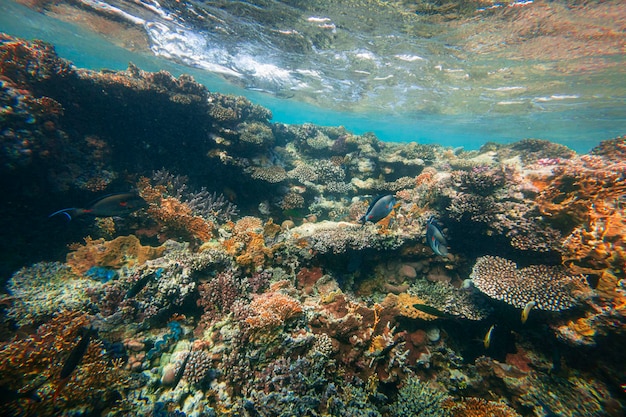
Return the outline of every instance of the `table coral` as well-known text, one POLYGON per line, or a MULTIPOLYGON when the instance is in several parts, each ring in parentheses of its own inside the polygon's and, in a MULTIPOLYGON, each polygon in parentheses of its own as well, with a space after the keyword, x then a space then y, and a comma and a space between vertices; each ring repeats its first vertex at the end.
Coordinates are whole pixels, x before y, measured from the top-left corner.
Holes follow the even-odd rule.
POLYGON ((477 259, 472 272, 470 276, 475 286, 482 292, 492 298, 503 301, 518 308, 523 308, 530 302, 536 302, 536 308, 543 310, 558 311, 570 309, 578 303, 578 296, 588 290, 584 276, 572 274, 562 267, 541 265, 533 265, 519 269, 515 263, 503 258, 492 256, 484 256, 477 259))
POLYGON ((43 262, 18 270, 8 281, 7 288, 12 295, 11 303, 7 313, 8 317, 16 321, 19 326, 36 323, 51 316, 60 309, 77 310, 86 307, 89 300, 88 292, 101 286, 100 282, 86 278, 80 277, 74 273, 73 269, 64 264, 56 262, 43 262))

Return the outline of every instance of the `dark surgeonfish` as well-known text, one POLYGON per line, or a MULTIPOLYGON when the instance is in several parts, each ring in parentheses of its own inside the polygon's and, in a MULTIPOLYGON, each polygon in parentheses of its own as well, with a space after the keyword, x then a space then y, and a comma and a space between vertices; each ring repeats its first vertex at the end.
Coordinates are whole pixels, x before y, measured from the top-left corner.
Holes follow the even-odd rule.
POLYGON ((53 400, 56 400, 58 395, 69 379, 72 373, 78 366, 87 351, 92 336, 96 331, 92 328, 82 328, 80 331, 80 339, 72 350, 64 363, 60 373, 60 379, 59 384, 53 395, 53 400))
POLYGON ((361 217, 359 221, 364 225, 368 221, 375 223, 383 219, 389 215, 393 209, 396 203, 395 195, 380 195, 373 200, 370 204, 365 214, 361 217))
POLYGON ((67 208, 54 212, 48 216, 51 217, 61 214, 66 216, 70 222, 73 217, 88 214, 98 217, 108 217, 125 215, 131 213, 147 206, 147 202, 140 196, 134 193, 118 193, 107 195, 98 199, 93 202, 86 208, 67 208))
POLYGON ((437 224, 435 219, 432 217, 428 220, 427 225, 426 238, 431 248, 436 254, 444 257, 448 255, 447 242, 441 230, 437 224))

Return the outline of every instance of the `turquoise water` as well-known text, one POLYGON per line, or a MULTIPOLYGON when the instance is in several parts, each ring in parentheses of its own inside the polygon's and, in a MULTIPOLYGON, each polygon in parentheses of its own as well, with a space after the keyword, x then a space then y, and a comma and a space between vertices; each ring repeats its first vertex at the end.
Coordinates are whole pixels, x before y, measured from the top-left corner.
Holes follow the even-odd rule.
POLYGON ((449 114, 399 107, 390 112, 354 109, 350 112, 307 103, 296 99, 282 99, 272 95, 239 87, 210 72, 186 66, 146 53, 132 52, 114 45, 99 35, 72 24, 66 23, 6 0, 2 0, 2 11, 0 15, 0 30, 13 35, 30 39, 37 38, 54 44, 59 55, 72 61, 76 66, 93 69, 125 69, 131 61, 144 70, 153 71, 164 69, 174 74, 189 73, 213 91, 243 95, 272 110, 275 122, 294 123, 312 123, 331 126, 341 125, 358 134, 371 131, 384 141, 404 142, 437 143, 447 146, 475 149, 488 141, 505 143, 526 138, 541 138, 565 144, 579 152, 586 152, 602 140, 622 135, 626 132, 626 100, 618 90, 615 97, 600 97, 595 102, 575 101, 560 97, 536 104, 536 109, 519 111, 473 111, 485 103, 468 101, 465 105, 468 110, 462 113, 456 108, 449 114))

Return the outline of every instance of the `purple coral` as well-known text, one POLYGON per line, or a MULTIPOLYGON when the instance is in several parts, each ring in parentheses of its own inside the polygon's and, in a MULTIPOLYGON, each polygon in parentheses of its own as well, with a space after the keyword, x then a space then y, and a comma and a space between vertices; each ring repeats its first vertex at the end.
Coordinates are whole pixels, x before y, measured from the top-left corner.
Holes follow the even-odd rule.
POLYGON ((211 280, 198 286, 200 297, 197 301, 198 306, 202 307, 204 311, 203 319, 210 322, 216 320, 225 315, 233 311, 233 306, 237 300, 243 296, 243 284, 234 271, 229 270, 219 273, 211 280))

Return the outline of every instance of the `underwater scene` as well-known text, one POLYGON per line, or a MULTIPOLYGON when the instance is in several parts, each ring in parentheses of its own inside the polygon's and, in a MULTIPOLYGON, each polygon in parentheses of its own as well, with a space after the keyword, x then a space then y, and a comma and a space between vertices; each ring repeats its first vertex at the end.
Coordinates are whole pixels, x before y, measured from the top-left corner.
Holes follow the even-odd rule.
POLYGON ((366 0, 302 1, 0 0, 0 282, 0 416, 283 417, 301 416, 434 417, 624 417, 626 413, 626 4, 620 1, 366 0))

